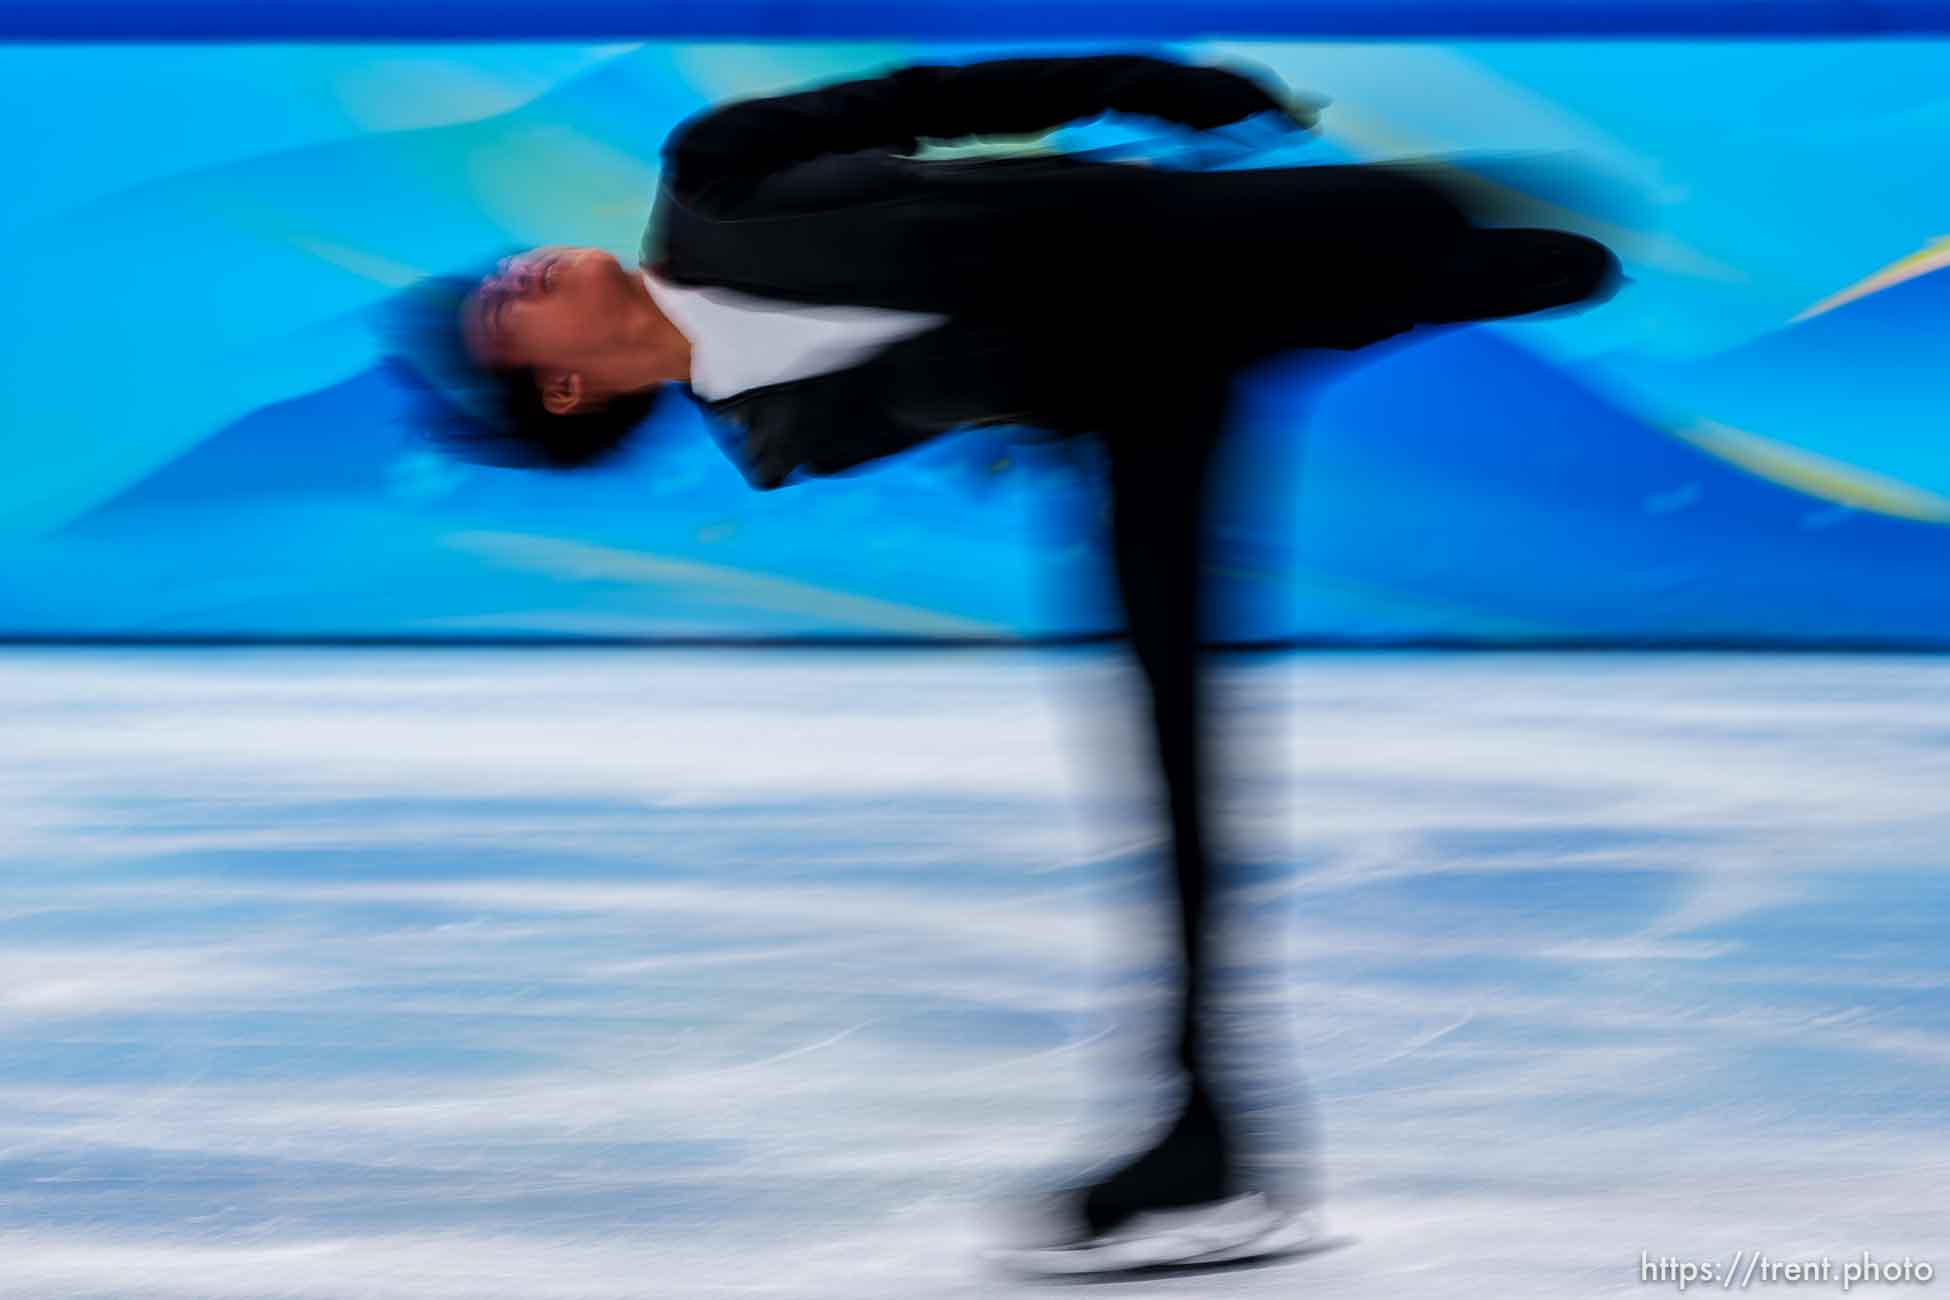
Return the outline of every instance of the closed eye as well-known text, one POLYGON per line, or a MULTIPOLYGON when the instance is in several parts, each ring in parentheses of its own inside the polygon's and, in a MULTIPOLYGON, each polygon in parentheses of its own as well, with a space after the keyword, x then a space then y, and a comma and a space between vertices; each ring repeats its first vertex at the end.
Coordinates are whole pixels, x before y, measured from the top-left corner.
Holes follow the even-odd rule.
POLYGON ((487 346, 493 347, 503 344, 505 340, 501 314, 502 298, 490 293, 483 293, 476 314, 479 332, 487 346))

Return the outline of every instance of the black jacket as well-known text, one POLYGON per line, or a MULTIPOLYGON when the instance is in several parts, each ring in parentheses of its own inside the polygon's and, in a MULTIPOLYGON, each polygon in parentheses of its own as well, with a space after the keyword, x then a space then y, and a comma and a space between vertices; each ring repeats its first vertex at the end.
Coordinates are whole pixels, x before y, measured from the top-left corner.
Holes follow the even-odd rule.
MULTIPOLYGON (((1068 433, 1103 428, 1142 410, 1162 365, 1184 366, 1187 334, 1218 340, 1237 305, 1195 288, 1236 284, 1253 270, 1242 251, 1229 256, 1225 225, 1261 208, 1235 183, 1236 203, 1192 185, 1249 173, 1193 174, 1051 156, 928 162, 905 157, 921 140, 1035 133, 1109 111, 1147 116, 1198 129, 1222 126, 1281 106, 1273 92, 1241 73, 1138 55, 996 60, 964 66, 911 66, 874 78, 719 106, 680 123, 665 143, 661 181, 639 260, 677 283, 728 287, 778 299, 943 313, 951 319, 841 371, 752 390, 705 406, 739 431, 729 451, 754 487, 775 488, 802 474, 832 474, 970 424, 1020 423, 1068 433)), ((1347 325, 1345 309, 1317 314, 1324 323, 1307 342, 1351 347, 1378 335, 1371 323, 1347 325)))

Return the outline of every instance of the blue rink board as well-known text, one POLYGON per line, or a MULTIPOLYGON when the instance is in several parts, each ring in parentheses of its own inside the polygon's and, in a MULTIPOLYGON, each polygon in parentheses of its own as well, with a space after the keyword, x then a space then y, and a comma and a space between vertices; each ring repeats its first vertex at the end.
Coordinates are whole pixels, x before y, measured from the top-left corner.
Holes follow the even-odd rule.
MULTIPOLYGON (((332 21, 403 22, 415 9, 258 6, 251 15, 314 24, 294 41, 0 45, 0 138, 16 182, 0 191, 0 228, 12 249, 1 306, 0 637, 1039 637, 1114 628, 1098 537, 1098 467, 994 429, 946 438, 855 475, 756 494, 720 453, 697 411, 674 401, 631 455, 603 472, 560 478, 458 465, 428 448, 374 327, 387 301, 421 275, 469 267, 514 245, 585 244, 635 258, 670 127, 708 104, 928 61, 1130 46, 1050 29, 965 40, 919 37, 558 42, 540 25, 477 43, 334 40, 332 21)), ((1233 439, 1245 486, 1221 524, 1212 573, 1226 637, 1485 643, 1950 645, 1950 183, 1950 40, 1849 40, 1898 9, 1790 4, 1549 8, 1640 21, 1828 14, 1836 29, 1823 39, 1512 40, 1487 37, 1183 39, 1154 48, 1188 60, 1243 60, 1332 99, 1320 136, 1253 157, 1264 166, 1444 156, 1518 190, 1543 174, 1580 178, 1550 217, 1594 232, 1619 251, 1633 282, 1609 304, 1570 318, 1474 328, 1371 350, 1338 375, 1278 364, 1249 377, 1233 439)), ((95 35, 190 34, 235 6, 80 7, 95 35)), ((1057 131, 1048 148, 1096 150, 1150 139, 1158 124, 1106 118, 1057 131)), ((697 6, 714 21, 843 19, 867 10, 697 6)), ((1185 20, 1189 7, 1123 5, 1119 21, 1185 20)), ((1054 25, 1113 9, 1039 5, 1054 25)), ((914 8, 915 19, 999 12, 971 5, 914 8)), ((9 7, 15 35, 52 8, 9 7)), ((536 8, 535 24, 596 9, 536 8)), ((1452 16, 1544 11, 1453 6, 1452 16)), ((649 6, 641 30, 680 11, 649 6)))

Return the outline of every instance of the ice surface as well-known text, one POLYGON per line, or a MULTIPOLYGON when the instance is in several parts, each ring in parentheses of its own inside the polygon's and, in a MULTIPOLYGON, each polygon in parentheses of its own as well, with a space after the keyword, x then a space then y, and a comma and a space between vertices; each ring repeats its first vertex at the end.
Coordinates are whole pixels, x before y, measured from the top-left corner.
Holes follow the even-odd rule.
MULTIPOLYGON (((1035 1293, 976 1262, 998 1204, 1141 1133, 1153 1096, 1139 1070, 1161 987, 1147 887, 1155 846, 1121 659, 1107 652, 355 652, 277 651, 0 654, 0 1295, 93 1297, 923 1300, 1035 1293)), ((1344 654, 1240 659, 1226 669, 1228 843, 1244 902, 1233 1036, 1258 1043, 1251 1094, 1269 1118, 1267 1159, 1300 1165, 1310 1116, 1328 1225, 1354 1244, 1267 1270, 1141 1284, 1145 1297, 1641 1295, 1640 1256, 1913 1257, 1950 1267, 1949 1085, 1950 661, 1897 658, 1344 654)))

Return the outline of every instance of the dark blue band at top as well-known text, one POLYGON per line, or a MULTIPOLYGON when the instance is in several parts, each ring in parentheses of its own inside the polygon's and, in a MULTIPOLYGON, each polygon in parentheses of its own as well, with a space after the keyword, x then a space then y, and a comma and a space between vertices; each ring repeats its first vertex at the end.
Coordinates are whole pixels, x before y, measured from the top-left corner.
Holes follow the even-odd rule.
POLYGON ((330 41, 838 39, 1163 41, 1206 37, 1373 38, 1796 38, 1950 34, 1950 0, 465 0, 0 0, 0 41, 330 41))

